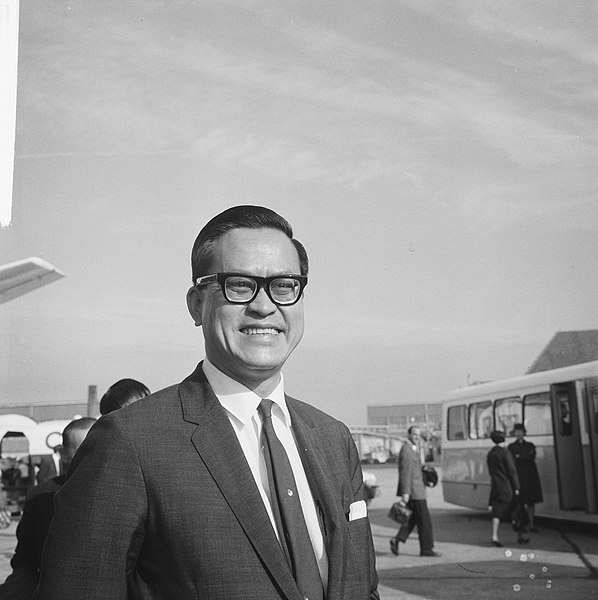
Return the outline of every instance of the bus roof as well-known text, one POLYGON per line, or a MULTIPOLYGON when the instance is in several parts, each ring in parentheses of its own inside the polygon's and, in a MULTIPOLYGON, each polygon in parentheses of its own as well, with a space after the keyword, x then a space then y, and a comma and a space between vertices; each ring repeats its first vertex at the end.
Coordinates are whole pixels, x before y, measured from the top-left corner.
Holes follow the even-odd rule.
POLYGON ((514 390, 519 390, 540 385, 548 385, 553 383, 571 381, 591 377, 598 377, 598 360, 565 367, 496 381, 459 388, 448 393, 444 401, 448 401, 476 397, 514 390))

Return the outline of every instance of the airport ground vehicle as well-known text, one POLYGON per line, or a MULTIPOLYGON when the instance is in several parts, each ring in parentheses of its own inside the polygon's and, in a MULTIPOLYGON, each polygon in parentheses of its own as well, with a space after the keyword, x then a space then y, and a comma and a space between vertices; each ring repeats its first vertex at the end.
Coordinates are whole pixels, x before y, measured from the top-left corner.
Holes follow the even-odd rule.
POLYGON ((27 417, 20 415, 8 414, 0 416, 0 444, 1 492, 0 506, 6 506, 15 514, 20 513, 25 501, 27 490, 36 483, 36 475, 42 456, 50 456, 54 448, 62 444, 62 431, 71 419, 46 421, 38 423, 27 417))
POLYGON ((562 519, 598 523, 598 361, 596 361, 473 386, 452 391, 443 402, 442 480, 445 501, 473 508, 486 509, 488 504, 490 481, 486 464, 486 455, 493 445, 489 438, 493 429, 504 431, 508 443, 514 441, 513 424, 523 422, 527 430, 526 439, 536 444, 537 454, 536 461, 541 480, 544 502, 536 505, 536 515, 562 519))

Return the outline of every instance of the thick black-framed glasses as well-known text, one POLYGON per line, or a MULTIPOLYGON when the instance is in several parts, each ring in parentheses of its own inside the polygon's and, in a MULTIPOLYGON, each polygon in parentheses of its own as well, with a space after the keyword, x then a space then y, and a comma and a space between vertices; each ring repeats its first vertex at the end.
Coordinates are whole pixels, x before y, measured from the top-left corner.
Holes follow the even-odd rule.
POLYGON ((198 277, 195 283, 197 287, 213 283, 219 283, 226 300, 234 304, 249 304, 255 299, 261 287, 265 290, 270 300, 275 304, 281 306, 289 306, 295 304, 301 297, 303 290, 307 284, 307 276, 291 274, 284 274, 267 277, 254 276, 241 273, 224 272, 198 277))

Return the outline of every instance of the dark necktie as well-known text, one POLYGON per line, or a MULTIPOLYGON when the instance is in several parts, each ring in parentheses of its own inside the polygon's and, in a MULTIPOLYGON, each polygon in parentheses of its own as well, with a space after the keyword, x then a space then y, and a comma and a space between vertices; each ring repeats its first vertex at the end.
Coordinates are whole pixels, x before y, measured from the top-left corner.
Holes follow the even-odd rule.
POLYGON ((290 463, 285 450, 274 430, 271 417, 272 401, 264 398, 257 409, 262 418, 262 440, 268 473, 273 510, 281 542, 300 592, 306 600, 323 600, 323 591, 321 578, 302 510, 299 495, 290 463))

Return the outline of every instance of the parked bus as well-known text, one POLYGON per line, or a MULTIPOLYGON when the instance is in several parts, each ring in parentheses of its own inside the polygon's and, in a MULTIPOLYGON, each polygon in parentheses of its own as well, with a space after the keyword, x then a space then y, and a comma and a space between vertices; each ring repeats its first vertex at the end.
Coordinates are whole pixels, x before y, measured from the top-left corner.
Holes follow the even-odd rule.
POLYGON ((526 438, 535 444, 537 451, 536 461, 541 481, 544 501, 536 505, 536 515, 562 519, 598 523, 598 361, 594 361, 510 379, 472 386, 451 392, 443 403, 442 481, 445 501, 470 508, 487 509, 490 489, 490 480, 486 463, 486 455, 493 445, 489 438, 492 430, 504 431, 508 443, 514 441, 513 427, 515 423, 524 423, 527 431, 526 438))

